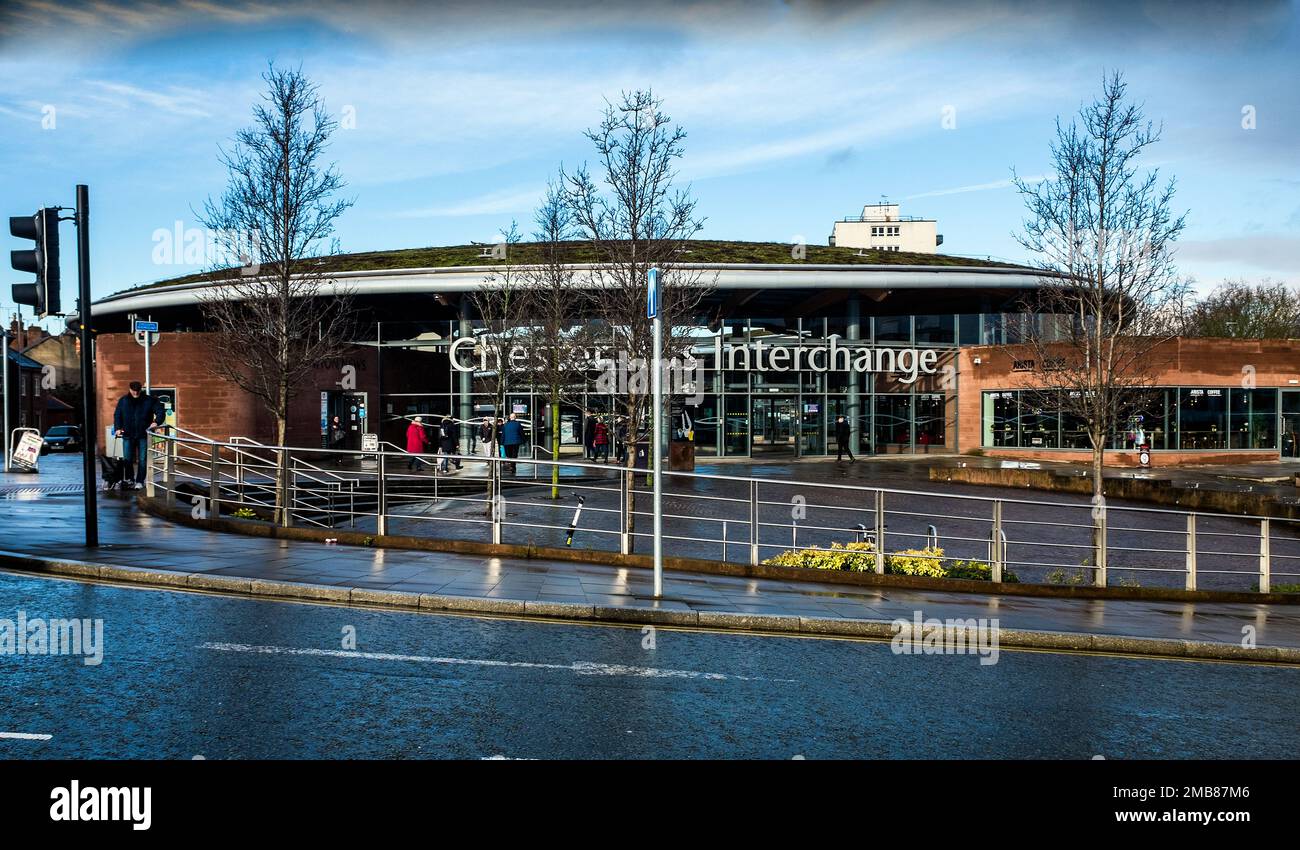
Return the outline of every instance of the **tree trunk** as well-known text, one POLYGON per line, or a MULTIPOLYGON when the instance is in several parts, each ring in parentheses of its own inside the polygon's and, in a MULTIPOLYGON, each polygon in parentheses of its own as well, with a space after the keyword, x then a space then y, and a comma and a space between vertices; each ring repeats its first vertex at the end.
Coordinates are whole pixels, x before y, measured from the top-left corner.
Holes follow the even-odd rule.
POLYGON ((1105 445, 1103 441, 1100 445, 1094 446, 1092 466, 1094 504, 1100 504, 1100 500, 1104 497, 1103 477, 1104 471, 1104 457, 1105 445))
POLYGON ((282 413, 277 413, 276 418, 276 445, 280 447, 276 452, 277 461, 275 507, 280 514, 281 523, 288 526, 290 517, 289 476, 287 451, 283 448, 287 445, 286 441, 287 431, 287 417, 282 413))
POLYGON ((551 399, 551 451, 553 464, 551 468, 552 494, 552 500, 560 499, 559 485, 559 474, 558 459, 560 451, 560 404, 558 395, 553 393, 551 399))

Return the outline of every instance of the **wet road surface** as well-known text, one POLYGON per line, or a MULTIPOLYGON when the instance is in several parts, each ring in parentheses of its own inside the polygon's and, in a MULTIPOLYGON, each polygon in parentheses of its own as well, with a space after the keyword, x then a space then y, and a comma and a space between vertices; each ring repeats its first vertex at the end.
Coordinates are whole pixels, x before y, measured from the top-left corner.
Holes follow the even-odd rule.
POLYGON ((78 656, 0 655, 0 757, 9 758, 493 758, 1094 758, 1227 758, 1294 757, 1300 744, 1300 668, 1003 651, 991 666, 972 655, 897 655, 884 643, 629 628, 409 613, 120 587, 0 573, 0 617, 103 619, 103 663, 87 666, 78 656))

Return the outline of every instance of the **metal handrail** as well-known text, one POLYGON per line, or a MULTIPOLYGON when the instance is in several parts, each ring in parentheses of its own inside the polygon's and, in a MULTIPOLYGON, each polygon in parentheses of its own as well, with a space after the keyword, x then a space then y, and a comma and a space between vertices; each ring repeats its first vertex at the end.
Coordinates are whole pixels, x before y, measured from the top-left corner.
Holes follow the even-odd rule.
MULTIPOLYGON (((707 486, 674 489, 665 495, 682 503, 662 515, 677 526, 663 535, 695 557, 701 546, 717 546, 724 559, 739 545, 756 564, 765 550, 824 550, 830 541, 855 539, 894 542, 895 556, 903 540, 921 540, 942 564, 980 559, 983 542, 995 581, 1010 568, 1026 581, 1025 569, 1088 570, 1098 585, 1107 583, 1107 569, 1128 573, 1187 573, 1187 587, 1195 587, 1195 575, 1258 575, 1261 590, 1287 573, 1271 571, 1274 557, 1280 565, 1300 557, 1283 550, 1273 554, 1271 518, 1180 511, 1142 506, 1094 506, 1076 501, 1012 499, 843 483, 830 483, 660 470, 668 478, 707 486), (1258 531, 1200 531, 1247 542, 1239 552, 1201 551, 1202 556, 1238 558, 1241 570, 1196 569, 1193 533, 1162 527, 1161 517, 1196 518, 1259 526, 1258 531), (1006 526, 1074 528, 1088 541, 1022 539, 1021 561, 1008 559, 1006 526), (1133 556, 1158 556, 1174 564, 1184 557, 1183 549, 1122 545, 1143 532, 1189 536, 1186 566, 1175 568, 1155 562, 1128 563, 1133 556), (1004 516, 1005 507, 1091 510, 1092 522, 1055 522, 1004 516), (792 502, 770 496, 793 490, 847 494, 844 505, 831 498, 800 501, 806 512, 796 520, 778 516, 792 502), (955 500, 958 507, 928 511, 897 505, 897 499, 955 500), (1106 513, 1145 515, 1149 523, 1107 524, 1106 513), (955 521, 957 533, 946 534, 941 547, 936 521, 955 521), (1024 558, 1028 553, 1060 553, 1060 563, 1024 558), (735 523, 749 526, 748 548, 741 534, 732 533, 735 523), (888 530, 888 515, 906 520, 903 528, 888 530), (1091 551, 1092 557, 1080 563, 1066 552, 1091 551), (728 490, 727 484, 740 485, 747 497, 728 490), (983 538, 975 529, 993 527, 983 538), (735 516, 748 508, 748 519, 735 516), (698 523, 688 531, 681 523, 698 523)), ((648 493, 634 482, 648 470, 562 459, 518 458, 455 454, 471 465, 459 488, 437 469, 442 453, 408 453, 386 440, 366 456, 378 462, 355 473, 333 473, 294 454, 358 456, 357 449, 297 448, 262 444, 244 437, 218 442, 180 431, 159 436, 171 443, 163 491, 171 495, 178 480, 208 483, 214 509, 245 505, 275 509, 276 521, 333 527, 338 519, 369 524, 383 535, 391 522, 438 523, 443 530, 491 527, 491 542, 503 542, 506 528, 529 537, 567 529, 548 518, 573 506, 572 497, 584 493, 589 501, 581 516, 592 518, 581 530, 590 542, 617 539, 620 553, 631 553, 633 541, 646 538, 647 503, 631 501, 648 493), (290 475, 283 498, 275 481, 247 482, 241 474, 245 457, 274 470, 283 457, 290 475), (538 479, 538 467, 566 467, 571 473, 561 478, 565 501, 539 495, 553 488, 548 476, 538 479), (433 466, 433 473, 412 474, 398 468, 414 456, 433 466), (533 466, 533 474, 507 474, 521 463, 533 466), (385 482, 412 482, 391 494, 385 482), (337 503, 342 490, 348 490, 345 504, 337 503), (239 469, 232 483, 229 466, 239 469), (221 457, 227 448, 234 458, 221 457)), ((894 555, 882 544, 877 563, 879 572, 894 555)), ((1300 520, 1272 518, 1277 527, 1293 530, 1300 520)), ((1297 535, 1283 534, 1278 548, 1290 548, 1297 535)))
MULTIPOLYGON (((1043 507, 1091 510, 1092 505, 1086 503, 982 496, 954 493, 940 493, 887 487, 832 483, 799 480, 769 479, 745 476, 661 470, 661 474, 670 477, 681 477, 710 481, 723 481, 748 484, 752 482, 773 486, 856 491, 865 493, 949 499, 988 504, 995 502, 1043 507)), ((515 459, 479 456, 456 455, 480 462, 486 461, 547 466, 574 467, 609 473, 633 472, 638 475, 648 475, 647 470, 569 460, 515 459)), ((1236 521, 1249 521, 1269 518, 1286 522, 1300 523, 1300 519, 1294 519, 1245 514, 1212 513, 1199 510, 1195 514, 1202 518, 1217 518, 1236 521)), ((1186 516, 1190 512, 1156 507, 1107 505, 1107 512, 1122 511, 1186 516)), ((357 455, 360 450, 309 449, 260 444, 259 447, 277 451, 310 451, 314 453, 357 455)), ((390 457, 408 458, 413 454, 402 450, 387 452, 382 450, 365 454, 390 457)), ((176 439, 183 443, 191 442, 235 448, 230 443, 205 439, 194 441, 176 439)), ((419 457, 442 457, 437 453, 420 453, 419 457)), ((833 509, 850 509, 845 506, 824 506, 833 509)), ((978 519, 973 517, 955 517, 955 519, 978 519)), ((1019 523, 1034 522, 1029 520, 1014 520, 1019 523)), ((174 439, 167 435, 161 439, 174 439)))

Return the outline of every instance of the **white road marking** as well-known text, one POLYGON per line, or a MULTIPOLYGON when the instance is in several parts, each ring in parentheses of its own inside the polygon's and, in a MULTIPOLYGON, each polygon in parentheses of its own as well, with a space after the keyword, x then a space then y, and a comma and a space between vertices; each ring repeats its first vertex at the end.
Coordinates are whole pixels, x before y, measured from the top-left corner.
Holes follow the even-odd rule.
POLYGON ((34 740, 45 741, 51 740, 53 736, 51 734, 35 733, 7 732, 0 732, 0 739, 34 740))
MULTIPOLYGON (((627 676, 651 678, 677 678, 706 680, 767 681, 761 677, 695 671, 640 667, 590 662, 576 662, 565 664, 426 656, 402 654, 253 645, 213 642, 206 642, 198 646, 203 649, 231 652, 309 656, 386 661, 400 661, 438 664, 566 671, 582 675, 627 676)), ((776 680, 789 682, 795 680, 776 680)))

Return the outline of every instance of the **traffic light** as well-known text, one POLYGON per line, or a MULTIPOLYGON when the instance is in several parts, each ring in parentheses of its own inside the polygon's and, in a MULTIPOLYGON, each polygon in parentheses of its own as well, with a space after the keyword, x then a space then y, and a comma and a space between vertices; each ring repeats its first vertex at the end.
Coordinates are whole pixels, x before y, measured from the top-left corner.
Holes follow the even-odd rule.
POLYGON ((35 244, 32 250, 16 250, 11 252, 12 267, 16 270, 36 274, 36 282, 27 284, 14 284, 12 290, 14 302, 33 306, 39 317, 61 313, 59 262, 58 209, 45 207, 33 216, 10 217, 10 232, 17 238, 32 240, 35 244))

